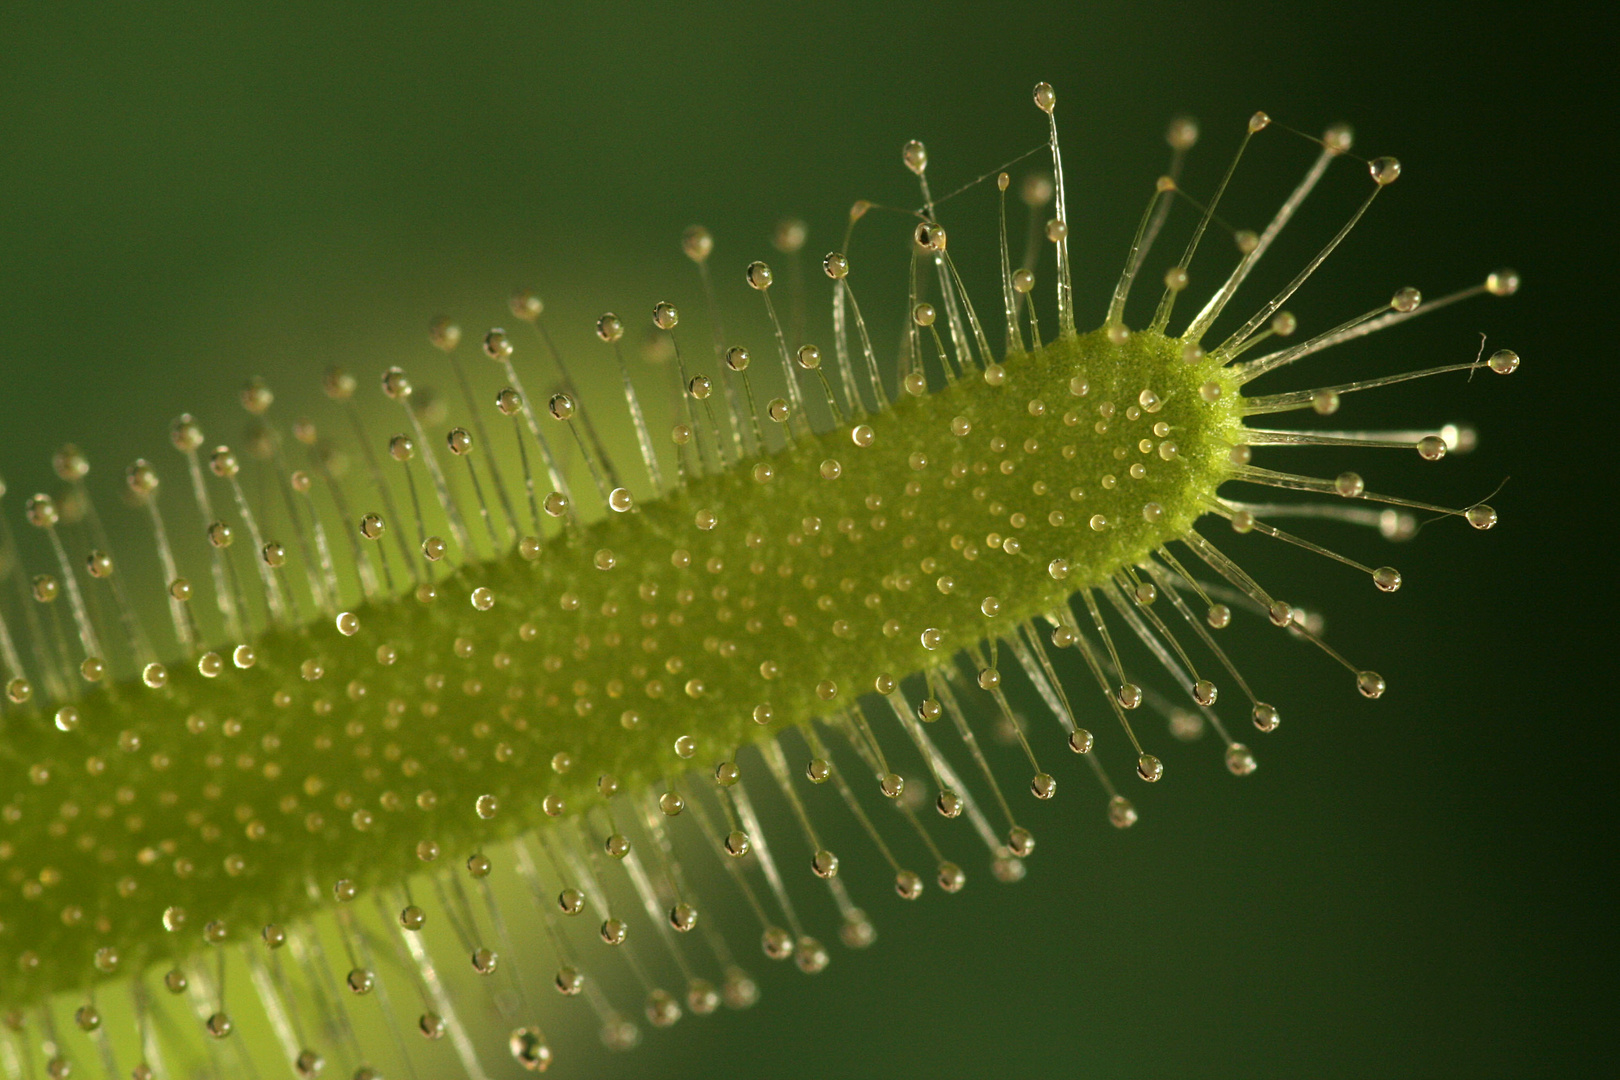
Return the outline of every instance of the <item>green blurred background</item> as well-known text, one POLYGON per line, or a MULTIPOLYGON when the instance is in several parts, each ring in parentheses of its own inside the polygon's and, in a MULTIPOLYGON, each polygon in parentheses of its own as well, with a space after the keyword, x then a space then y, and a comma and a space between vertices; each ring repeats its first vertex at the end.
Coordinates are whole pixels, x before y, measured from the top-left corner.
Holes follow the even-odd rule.
MULTIPOLYGON (((1476 421, 1482 448, 1425 471, 1404 455, 1364 463, 1383 486, 1444 500, 1478 498, 1510 474, 1491 534, 1443 521, 1387 556, 1375 536, 1325 531, 1351 555, 1400 565, 1408 586, 1389 598, 1327 565, 1228 537, 1223 543, 1291 597, 1326 607, 1335 645, 1384 672, 1392 691, 1370 705, 1318 657, 1252 629, 1232 646, 1286 717, 1249 781, 1226 777, 1213 746, 1167 747, 1170 774, 1129 834, 1107 828, 1094 787, 1065 759, 1059 799, 1029 812, 1040 846, 1020 887, 995 886, 981 868, 966 893, 904 910, 878 886, 867 891, 882 941, 812 980, 752 962, 766 995, 753 1013, 684 1022, 627 1057, 558 1066, 563 1075, 1521 1076, 1590 1074, 1613 1055, 1599 1022, 1614 1015, 1612 930, 1596 918, 1614 848, 1605 778, 1614 766, 1611 437, 1616 386, 1607 330, 1613 103, 1590 79, 1603 36, 1553 5, 1023 3, 1006 7, 954 3, 588 7, 581 5, 7 5, 0 22, 0 469, 17 495, 50 484, 49 451, 70 437, 109 475, 141 453, 168 462, 164 425, 184 407, 227 435, 241 424, 233 393, 246 375, 266 374, 289 410, 318 402, 318 372, 334 360, 370 375, 390 362, 427 367, 426 319, 448 311, 472 331, 501 322, 513 286, 538 287, 565 347, 592 361, 589 322, 607 307, 640 318, 658 298, 701 307, 678 237, 695 220, 716 231, 715 266, 734 310, 750 299, 736 285, 782 215, 803 216, 816 257, 832 246, 854 197, 911 206, 916 192, 897 155, 905 138, 927 140, 936 190, 952 188, 1041 142, 1028 88, 1045 78, 1059 89, 1082 317, 1095 321, 1165 152, 1161 133, 1172 114, 1193 112, 1205 130, 1186 185, 1207 195, 1254 108, 1305 131, 1349 119, 1362 152, 1399 154, 1408 171, 1294 308, 1307 330, 1333 324, 1410 283, 1435 296, 1507 262, 1527 280, 1515 301, 1473 303, 1314 364, 1338 378, 1472 358, 1482 331, 1526 357, 1513 380, 1452 378, 1343 412, 1344 426, 1476 421)), ((886 349, 903 308, 901 227, 890 220, 857 243, 858 293, 886 349)), ((1282 135, 1256 151, 1223 216, 1257 226, 1310 155, 1282 135)), ((1328 184, 1271 270, 1283 275, 1337 224, 1363 187, 1328 184)), ((982 254, 994 205, 983 191, 944 216, 982 254)), ((579 371, 586 398, 608 403, 601 372, 579 371)), ((995 297, 982 257, 974 273, 984 307, 995 297)))

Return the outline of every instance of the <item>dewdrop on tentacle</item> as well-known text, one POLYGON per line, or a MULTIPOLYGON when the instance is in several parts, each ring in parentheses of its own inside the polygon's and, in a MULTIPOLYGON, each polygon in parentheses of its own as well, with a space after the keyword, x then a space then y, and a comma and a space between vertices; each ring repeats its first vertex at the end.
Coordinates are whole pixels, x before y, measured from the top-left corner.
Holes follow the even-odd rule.
POLYGON ((1263 567, 1228 556, 1221 521, 1246 545, 1286 542, 1371 579, 1374 595, 1404 588, 1399 569, 1331 551, 1310 537, 1321 518, 1409 538, 1422 514, 1496 525, 1487 503, 1450 508, 1378 493, 1370 459, 1383 449, 1446 470, 1478 440, 1467 425, 1381 431, 1274 427, 1273 414, 1352 415, 1364 391, 1445 372, 1514 374, 1521 357, 1508 347, 1378 379, 1258 383, 1330 349, 1472 296, 1516 293, 1512 270, 1438 298, 1378 284, 1336 324, 1312 331, 1286 305, 1402 170, 1395 158, 1355 159, 1348 128, 1328 128, 1297 186, 1270 220, 1227 230, 1219 206, 1250 141, 1292 137, 1262 112, 1233 128, 1239 151, 1214 192, 1183 193, 1182 164, 1200 132, 1179 119, 1111 295, 1077 298, 1056 91, 1034 89, 1047 162, 936 197, 940 165, 914 140, 900 154, 917 203, 891 256, 911 260, 905 290, 879 298, 861 269, 879 257, 872 202, 858 201, 815 275, 802 273, 811 227, 787 218, 769 238, 776 261, 716 262, 716 235, 694 226, 681 238, 711 316, 712 343, 691 339, 674 298, 594 320, 592 348, 620 374, 624 414, 578 389, 538 293, 520 288, 507 301, 519 333, 488 329, 476 369, 461 364, 461 328, 446 318, 372 386, 331 368, 322 413, 288 419, 262 379, 238 393, 251 425, 237 452, 183 414, 169 429, 173 458, 129 465, 121 492, 146 543, 112 540, 93 462, 69 445, 52 457, 61 492, 1 503, 0 557, 18 587, 0 591, 0 898, 0 1061, 50 1042, 49 1076, 110 1061, 139 1077, 210 1052, 235 1070, 261 1027, 296 1076, 492 1072, 504 1053, 520 1070, 543 1071, 560 1055, 547 1033, 587 1025, 611 1051, 759 996, 747 966, 778 961, 816 975, 844 948, 871 947, 891 905, 1019 879, 1042 858, 1026 800, 1059 799, 1126 830, 1156 789, 1202 768, 1249 776, 1258 760, 1234 729, 1280 732, 1283 712, 1242 671, 1256 633, 1316 648, 1368 699, 1386 695, 1385 678, 1330 645, 1320 615, 1276 594, 1263 567), (1276 294, 1250 302, 1242 287, 1328 169, 1365 168, 1361 201, 1276 294), (1162 259, 1154 250, 1173 204, 1197 208, 1187 247, 1162 259), (1300 447, 1358 456, 1356 471, 1285 466, 1300 447), (865 316, 879 300, 905 333, 897 350, 874 344, 865 316), (962 251, 988 219, 1000 249, 987 266, 962 251), (597 427, 628 422, 636 453, 610 454, 597 427), (661 367, 624 353, 625 321, 648 339, 661 367), (1009 190, 1026 239, 1018 254, 1004 215, 1009 190), (763 333, 728 337, 738 303, 763 333), (655 439, 646 395, 671 426, 655 439))

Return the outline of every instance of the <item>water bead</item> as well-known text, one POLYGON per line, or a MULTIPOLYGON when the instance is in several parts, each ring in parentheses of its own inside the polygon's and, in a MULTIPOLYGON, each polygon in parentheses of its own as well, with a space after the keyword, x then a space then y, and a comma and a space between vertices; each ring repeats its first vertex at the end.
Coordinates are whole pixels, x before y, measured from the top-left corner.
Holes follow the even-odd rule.
POLYGON ((456 456, 464 456, 472 451, 474 443, 472 435, 464 429, 459 427, 451 430, 446 437, 447 448, 456 456))
POLYGON ((896 874, 895 888, 897 893, 902 899, 914 900, 920 897, 924 889, 923 879, 913 871, 903 870, 896 874))
POLYGON ((645 1009, 648 1019, 655 1027, 666 1028, 676 1023, 681 1015, 680 1007, 666 990, 654 989, 648 993, 645 1009))
POLYGON ((1496 296, 1510 296, 1517 292, 1520 285, 1520 277, 1516 271, 1504 268, 1493 272, 1487 276, 1485 286, 1487 291, 1496 296))
POLYGON ((352 397, 357 387, 357 382, 353 376, 333 364, 323 372, 322 382, 323 391, 331 400, 344 401, 352 397))
POLYGON ((616 314, 609 312, 599 317, 595 326, 596 335, 605 343, 615 343, 622 338, 624 330, 622 322, 616 314))
POLYGON ((1109 820, 1112 825, 1119 829, 1129 828, 1137 822, 1138 814, 1133 804, 1126 797, 1116 795, 1110 799, 1107 810, 1109 820))
POLYGON ((815 974, 825 969, 830 961, 830 956, 824 946, 815 938, 805 936, 798 939, 793 953, 796 964, 804 974, 815 974))
MULTIPOLYGON (((396 367, 391 367, 384 372, 381 382, 384 395, 393 400, 403 402, 413 395, 413 388, 403 369, 396 367)), ((507 350, 509 355, 510 349, 508 345, 507 350)))
POLYGON ((926 148, 922 142, 915 140, 910 140, 902 147, 902 160, 906 167, 915 174, 920 175, 926 170, 928 161, 926 148))
POLYGON ((317 1052, 309 1049, 302 1049, 294 1060, 293 1065, 294 1069, 299 1076, 308 1080, 318 1076, 323 1072, 326 1064, 324 1057, 317 1052))
POLYGON ((1225 751, 1225 762, 1228 769, 1234 776, 1246 776, 1254 772, 1257 767, 1255 756, 1247 746, 1241 743, 1231 743, 1225 751))
POLYGON ((1385 692, 1386 684, 1382 676, 1372 671, 1357 672, 1356 680, 1357 688, 1362 695, 1370 699, 1377 699, 1385 692))
POLYGON ((943 227, 934 222, 922 221, 914 228, 914 239, 918 247, 927 250, 938 252, 944 251, 947 244, 947 234, 943 227))
POLYGON ((685 902, 678 902, 669 909, 668 920, 672 928, 681 933, 689 932, 696 926, 698 919, 698 913, 693 906, 685 902))
POLYGON ((1488 530, 1496 524, 1498 519, 1496 511, 1487 504, 1478 504, 1467 509, 1464 514, 1469 525, 1478 530, 1488 530))
POLYGON ((679 321, 679 312, 675 306, 662 300, 653 307, 653 323, 659 328, 667 331, 673 330, 679 321))
MULTIPOLYGON (((546 1071, 552 1062, 553 1054, 538 1028, 533 1025, 514 1029, 508 1037, 508 1049, 511 1057, 524 1071, 546 1071)), ((563 976, 559 973, 558 980, 560 989, 563 976)))
MULTIPOLYGON (((234 538, 234 532, 226 522, 217 521, 209 525, 207 532, 208 541, 215 548, 222 549, 230 546, 234 538)), ((380 535, 382 529, 381 518, 376 518, 376 534, 380 535)), ((362 519, 362 532, 365 532, 365 520, 362 519)), ((377 515, 367 515, 368 518, 373 518, 377 515)))
POLYGON ((227 479, 237 476, 240 471, 240 465, 233 452, 227 446, 219 446, 211 453, 209 459, 209 467, 215 476, 227 479))
POLYGON ((436 1013, 430 1011, 422 1013, 418 1021, 417 1028, 424 1038, 431 1040, 437 1040, 443 1037, 447 1029, 446 1022, 436 1013))
POLYGON ((1503 375, 1510 374, 1517 370, 1520 363, 1520 357, 1516 352, 1510 349, 1496 350, 1489 358, 1487 364, 1492 372, 1503 375))
POLYGON ((1372 160, 1368 164, 1369 173, 1378 186, 1382 187, 1393 183, 1401 175, 1401 164, 1395 157, 1383 156, 1372 160))
POLYGON ((756 261, 749 264, 745 272, 745 280, 750 287, 759 291, 763 291, 769 288, 773 281, 773 272, 766 262, 756 261))
POLYGON ((713 237, 709 230, 701 225, 689 226, 683 233, 682 242, 683 251, 692 261, 700 263, 706 260, 713 251, 713 237))

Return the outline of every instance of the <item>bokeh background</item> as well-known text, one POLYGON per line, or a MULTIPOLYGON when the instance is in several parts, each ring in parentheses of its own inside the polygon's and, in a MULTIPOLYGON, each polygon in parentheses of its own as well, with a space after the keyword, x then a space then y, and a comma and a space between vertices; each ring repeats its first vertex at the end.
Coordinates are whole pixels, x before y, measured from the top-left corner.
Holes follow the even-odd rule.
MULTIPOLYGON (((1082 315, 1095 321, 1165 152, 1165 121, 1187 111, 1204 124, 1187 189, 1212 191, 1247 115, 1258 107, 1304 131, 1351 120, 1362 152, 1399 154, 1407 171, 1294 308, 1307 329, 1335 323, 1410 283, 1435 296, 1507 262, 1527 283, 1512 302, 1481 301, 1315 362, 1328 380, 1472 358, 1482 332, 1526 357, 1513 379, 1457 377, 1345 408, 1344 426, 1475 421, 1481 449, 1431 467, 1396 454, 1360 465, 1386 488, 1466 502, 1494 489, 1503 524, 1485 535, 1442 521, 1387 556, 1375 536, 1328 531, 1351 555, 1401 566, 1408 585, 1390 598, 1328 565, 1231 537, 1225 544, 1293 597, 1326 609, 1333 643, 1385 673, 1391 693, 1369 704, 1317 655, 1253 628, 1232 646, 1286 717, 1248 781, 1227 777, 1211 744, 1165 749, 1171 772, 1128 834, 1109 829, 1088 779, 1062 759, 1060 798, 1029 815, 1041 845, 1021 886, 988 882, 904 910, 878 887, 868 903, 883 940, 812 980, 754 963, 766 996, 752 1013, 686 1021, 627 1056, 558 1067, 566 1075, 1530 1076, 1591 1074, 1612 1057, 1613 929, 1597 917, 1612 901, 1614 728, 1612 340, 1612 101, 1596 85, 1603 32, 1557 6, 1304 3, 1017 3, 749 5, 7 5, 0 23, 0 468, 14 495, 51 485, 49 452, 68 438, 86 448, 104 483, 138 454, 164 459, 166 422, 184 408, 226 433, 241 425, 233 394, 245 376, 268 376, 290 414, 319 405, 318 373, 334 360, 370 376, 391 362, 430 370, 425 322, 443 311, 474 331, 501 322, 513 286, 538 288, 588 399, 611 404, 589 323, 608 307, 642 316, 658 298, 701 307, 678 237, 694 221, 716 231, 715 270, 746 328, 740 273, 786 214, 809 223, 808 256, 832 248, 853 198, 915 204, 899 145, 926 139, 936 190, 953 188, 1042 141, 1028 89, 1039 78, 1059 88, 1082 315)), ((862 302, 887 348, 903 311, 903 220, 877 221, 855 249, 862 302)), ((1310 155, 1282 135, 1257 148, 1222 216, 1258 226, 1310 155)), ((1343 169, 1271 262, 1280 276, 1337 225, 1364 188, 1343 169)), ((965 251, 992 252, 993 202, 984 188, 945 213, 965 251)), ((994 267, 980 258, 970 278, 989 307, 994 267)))

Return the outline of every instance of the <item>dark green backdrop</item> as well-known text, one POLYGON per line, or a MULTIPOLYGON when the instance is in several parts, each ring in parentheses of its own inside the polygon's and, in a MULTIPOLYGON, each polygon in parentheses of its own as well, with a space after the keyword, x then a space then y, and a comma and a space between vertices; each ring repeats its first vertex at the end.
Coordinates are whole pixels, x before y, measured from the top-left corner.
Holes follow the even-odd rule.
MULTIPOLYGON (((1408 587, 1391 599, 1320 564, 1232 542, 1270 563, 1284 593, 1327 605, 1336 643, 1385 673, 1392 692, 1372 706, 1315 656, 1252 632, 1238 648, 1289 718, 1243 784, 1182 747, 1138 829, 1115 834, 1072 760, 1059 799, 1031 816, 1042 844, 1021 887, 988 883, 905 910, 872 898, 883 942, 812 981, 772 970, 755 1012, 687 1023, 602 1066, 629 1075, 1527 1076, 1587 1074, 1612 1056, 1598 1025, 1614 1014, 1611 931, 1596 918, 1613 849, 1605 779, 1613 768, 1612 487, 1612 95, 1597 88, 1598 29, 1550 5, 1209 4, 941 3, 594 10, 598 5, 298 5, 6 7, 0 18, 0 464, 16 496, 49 482, 48 451, 73 437, 108 475, 137 454, 165 455, 164 424, 182 407, 234 429, 233 393, 243 376, 266 373, 288 403, 314 401, 319 369, 337 359, 369 374, 395 360, 427 365, 421 327, 441 310, 478 329, 500 320, 514 284, 540 287, 565 338, 580 343, 600 309, 642 312, 663 296, 698 307, 677 236, 693 220, 717 231, 716 271, 731 282, 783 213, 804 215, 819 256, 853 197, 913 201, 897 152, 906 137, 928 140, 938 185, 951 187, 1040 142, 1029 86, 1048 78, 1061 94, 1083 312, 1094 320, 1164 151, 1160 132, 1174 112, 1196 112, 1205 129, 1188 188, 1209 192, 1246 116, 1257 107, 1307 131, 1348 118, 1365 152, 1400 154, 1408 172, 1296 308, 1309 328, 1335 322, 1407 283, 1437 293, 1508 262, 1526 275, 1521 296, 1441 316, 1331 362, 1382 371, 1472 357, 1481 329, 1526 357, 1512 381, 1455 378, 1368 408, 1349 423, 1476 421, 1484 434, 1480 451, 1425 472, 1404 456, 1366 468, 1429 497, 1475 498, 1511 474, 1489 535, 1442 522, 1388 557, 1370 536, 1332 534, 1367 561, 1396 561, 1408 587)), ((1256 222, 1304 158, 1280 138, 1230 206, 1238 224, 1256 222)), ((892 323, 900 301, 872 240, 863 303, 892 323)), ((1292 257, 1337 222, 1357 187, 1326 191, 1292 257)), ((988 223, 984 200, 960 219, 988 223)))

